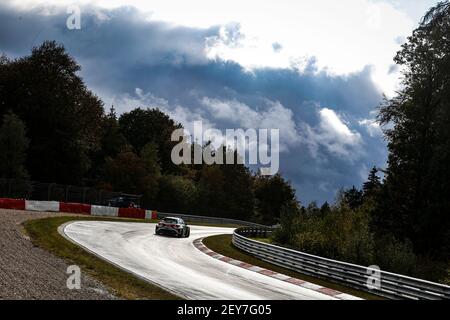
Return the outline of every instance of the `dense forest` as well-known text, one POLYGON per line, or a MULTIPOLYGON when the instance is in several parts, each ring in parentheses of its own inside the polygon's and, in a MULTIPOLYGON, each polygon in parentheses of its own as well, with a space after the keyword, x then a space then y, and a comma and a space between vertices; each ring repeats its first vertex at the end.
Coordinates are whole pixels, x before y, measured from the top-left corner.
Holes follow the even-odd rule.
POLYGON ((450 283, 450 72, 450 2, 440 2, 426 14, 420 25, 408 39, 394 59, 403 71, 402 88, 393 99, 385 99, 380 108, 378 119, 383 126, 389 153, 387 168, 384 170, 373 168, 361 190, 354 187, 348 190, 343 190, 333 206, 326 204, 319 209, 313 204, 307 207, 294 206, 282 209, 281 226, 274 234, 274 241, 313 253, 356 263, 379 265, 383 269, 450 283))
MULTIPOLYGON (((103 102, 87 88, 78 74, 80 67, 61 45, 53 41, 46 41, 41 46, 33 48, 31 55, 13 60, 3 56, 0 60, 0 117, 2 121, 0 128, 0 178, 21 179, 93 187, 138 195, 142 195, 141 206, 163 211, 178 212, 252 220, 272 224, 277 222, 281 208, 290 201, 296 201, 295 191, 288 182, 279 175, 268 177, 253 173, 242 164, 226 165, 174 165, 171 160, 171 151, 176 142, 171 141, 171 133, 181 126, 157 108, 137 108, 117 117, 113 107, 105 113, 103 102)), ((224 157, 233 150, 225 150, 224 157)))
POLYGON ((88 89, 78 74, 80 67, 61 45, 49 40, 32 49, 31 55, 16 59, 0 57, 0 177, 87 186, 142 195, 142 206, 159 210, 251 220, 269 225, 280 224, 272 236, 274 242, 315 254, 366 265, 377 264, 383 269, 449 282, 450 232, 450 53, 450 4, 444 1, 427 13, 418 29, 413 32, 394 59, 404 72, 402 88, 394 98, 385 100, 380 108, 378 119, 383 126, 390 153, 386 169, 373 168, 361 190, 355 187, 340 192, 335 203, 318 206, 314 203, 302 206, 291 184, 280 175, 268 177, 252 172, 243 165, 174 165, 170 158, 172 148, 177 142, 170 141, 171 132, 182 127, 159 109, 142 106, 118 116, 112 107, 106 112, 102 101, 88 89))

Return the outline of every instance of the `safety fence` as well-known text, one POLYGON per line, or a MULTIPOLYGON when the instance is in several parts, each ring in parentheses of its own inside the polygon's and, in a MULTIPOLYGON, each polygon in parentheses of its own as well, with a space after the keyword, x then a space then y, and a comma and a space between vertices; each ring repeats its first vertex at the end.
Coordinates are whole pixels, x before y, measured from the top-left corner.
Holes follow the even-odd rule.
MULTIPOLYGON (((132 195, 119 192, 114 192, 87 187, 83 187, 51 183, 45 183, 33 181, 10 179, 0 179, 0 198, 15 199, 27 199, 27 201, 36 200, 47 203, 56 202, 61 203, 62 208, 68 208, 60 212, 73 212, 66 210, 71 210, 75 207, 80 210, 80 204, 85 204, 81 213, 89 214, 87 211, 90 206, 99 206, 110 207, 115 205, 111 199, 122 197, 133 200, 133 203, 139 206, 141 197, 140 195, 132 195)), ((244 226, 265 227, 260 224, 234 219, 223 218, 174 213, 168 213, 158 212, 157 218, 161 219, 168 216, 179 217, 188 222, 199 223, 206 223, 226 225, 244 226)), ((112 209, 102 209, 107 211, 112 209)), ((58 210, 49 210, 53 212, 58 210)))
POLYGON ((260 259, 276 265, 318 278, 329 280, 385 297, 396 299, 424 299, 429 300, 450 299, 450 286, 388 272, 376 270, 372 267, 366 267, 325 258, 278 246, 249 239, 249 237, 268 237, 273 229, 255 223, 232 219, 157 212, 158 211, 133 208, 122 208, 55 201, 41 201, 20 199, 0 198, 0 208, 9 209, 45 212, 60 212, 82 214, 96 216, 141 219, 159 219, 170 216, 182 218, 189 222, 199 222, 230 225, 248 225, 236 229, 233 234, 232 241, 236 247, 260 259), (378 278, 378 285, 372 282, 374 275, 378 278))
POLYGON ((0 208, 7 209, 22 210, 44 212, 59 212, 81 214, 96 216, 127 218, 138 219, 157 219, 157 212, 152 210, 148 210, 136 208, 122 208, 76 203, 71 203, 55 201, 42 201, 19 199, 0 198, 0 208))
POLYGON ((41 201, 21 199, 0 198, 0 208, 7 209, 23 210, 45 212, 58 212, 82 214, 96 216, 117 217, 122 218, 145 219, 161 219, 165 217, 178 217, 188 222, 195 223, 207 223, 223 225, 248 226, 261 227, 263 226, 255 223, 232 219, 181 214, 171 213, 164 213, 153 210, 148 210, 136 208, 120 208, 109 206, 104 206, 76 203, 72 203, 57 201, 41 201))
POLYGON ((325 258, 308 254, 298 251, 250 239, 247 237, 255 237, 270 233, 272 231, 266 227, 261 229, 244 227, 234 230, 232 241, 235 246, 244 251, 264 261, 307 275, 332 281, 392 299, 416 299, 433 300, 450 299, 450 286, 445 285, 397 274, 378 270, 374 268, 361 266, 325 258))
POLYGON ((139 195, 132 195, 89 187, 85 187, 52 183, 46 183, 26 180, 8 179, 0 179, 0 198, 17 198, 47 201, 59 201, 73 203, 83 203, 101 205, 107 205, 109 200, 115 198, 122 196, 132 199, 135 204, 139 205, 141 196, 139 195))

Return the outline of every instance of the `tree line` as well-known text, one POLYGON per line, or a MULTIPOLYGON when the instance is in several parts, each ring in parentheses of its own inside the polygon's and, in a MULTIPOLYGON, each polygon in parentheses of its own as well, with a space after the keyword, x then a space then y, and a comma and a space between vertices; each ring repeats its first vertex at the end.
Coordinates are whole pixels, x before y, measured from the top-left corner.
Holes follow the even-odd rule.
POLYGON ((342 191, 333 205, 326 204, 320 208, 313 204, 305 208, 294 205, 283 208, 280 221, 282 226, 273 234, 273 241, 320 255, 361 264, 377 264, 383 269, 450 283, 450 84, 450 3, 446 1, 438 4, 427 13, 420 25, 407 40, 394 59, 403 71, 402 87, 394 98, 384 100, 379 110, 378 120, 381 124, 388 144, 389 157, 386 169, 373 168, 361 190, 355 187, 342 191))
MULTIPOLYGON (((265 177, 251 171, 242 164, 226 165, 175 165, 171 160, 171 150, 177 142, 171 141, 172 131, 183 127, 157 108, 137 108, 118 116, 113 106, 106 113, 102 101, 88 89, 78 74, 81 67, 66 51, 63 46, 53 41, 46 41, 41 45, 32 49, 31 55, 16 59, 10 59, 4 55, 0 59, 0 117, 2 121, 0 129, 0 178, 29 179, 46 182, 95 187, 102 189, 142 195, 142 207, 167 211, 226 217, 272 224, 277 222, 281 209, 288 201, 296 201, 295 192, 290 183, 281 176, 265 177)), ((199 146, 215 152, 209 145, 199 146)), ((234 151, 225 149, 224 155, 234 151)))
POLYGON ((377 264, 383 269, 450 283, 450 166, 450 5, 447 0, 433 7, 394 58, 403 71, 402 87, 393 99, 385 99, 379 110, 378 121, 382 124, 389 152, 386 169, 373 168, 361 189, 354 187, 341 191, 334 203, 301 205, 290 183, 280 175, 269 177, 254 173, 243 165, 174 165, 169 157, 176 142, 170 141, 171 132, 182 127, 157 108, 138 108, 117 116, 113 107, 105 113, 102 101, 87 88, 77 73, 81 68, 60 44, 48 41, 33 49, 31 55, 17 59, 0 58, 0 117, 3 121, 0 130, 0 178, 29 178, 40 181, 90 186, 143 195, 143 206, 160 210, 226 217, 260 222, 268 225, 279 224, 272 238, 274 242, 315 254, 359 264, 377 264))

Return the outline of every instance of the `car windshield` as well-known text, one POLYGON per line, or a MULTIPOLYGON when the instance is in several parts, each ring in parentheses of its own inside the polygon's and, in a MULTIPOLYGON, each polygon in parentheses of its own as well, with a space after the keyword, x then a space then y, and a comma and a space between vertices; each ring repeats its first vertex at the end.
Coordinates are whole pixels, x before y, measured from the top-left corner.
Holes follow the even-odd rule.
POLYGON ((176 219, 170 218, 165 218, 164 217, 163 222, 175 224, 178 222, 176 219))

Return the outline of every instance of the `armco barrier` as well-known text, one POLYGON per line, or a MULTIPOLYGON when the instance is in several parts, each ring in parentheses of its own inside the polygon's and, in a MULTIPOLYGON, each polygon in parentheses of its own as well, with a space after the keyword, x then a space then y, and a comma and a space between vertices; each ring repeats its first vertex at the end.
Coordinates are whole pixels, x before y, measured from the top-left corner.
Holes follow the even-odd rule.
POLYGON ((70 203, 80 203, 100 205, 107 205, 110 199, 122 196, 132 199, 134 203, 140 204, 141 195, 135 195, 125 194, 121 192, 115 192, 89 187, 85 187, 52 183, 46 183, 35 181, 15 179, 6 179, 0 178, 0 198, 31 199, 45 201, 58 201, 70 203))
POLYGON ((72 203, 60 202, 60 212, 72 213, 83 214, 88 214, 88 216, 91 212, 91 205, 75 203, 72 203))
POLYGON ((0 208, 18 210, 25 210, 25 200, 17 199, 0 198, 0 208))
POLYGON ((144 209, 132 208, 119 208, 118 215, 120 217, 126 218, 141 219, 145 219, 146 217, 146 212, 144 209))
POLYGON ((69 203, 50 201, 35 201, 16 199, 0 198, 0 208, 8 209, 42 211, 81 213, 97 216, 121 217, 143 219, 153 219, 171 216, 179 217, 191 222, 199 222, 244 225, 250 226, 238 228, 234 231, 232 241, 235 246, 264 261, 308 275, 333 281, 383 296, 396 299, 450 299, 450 286, 431 282, 388 272, 380 271, 380 284, 379 288, 368 289, 367 284, 368 280, 371 275, 366 267, 347 263, 308 254, 298 251, 248 239, 246 236, 260 237, 266 236, 271 232, 271 228, 254 223, 239 220, 231 219, 159 212, 148 210, 128 208, 122 209, 111 207, 93 206, 74 203, 69 203))
POLYGON ((247 238, 246 236, 257 236, 271 231, 266 228, 262 229, 244 227, 239 228, 234 231, 232 240, 234 245, 240 249, 260 259, 270 263, 308 275, 329 280, 386 297, 394 299, 420 299, 431 300, 450 299, 450 286, 445 285, 392 273, 380 271, 380 286, 377 288, 369 289, 367 285, 369 279, 372 275, 366 267, 325 258, 308 254, 298 251, 253 240, 247 238))
POLYGON ((156 211, 149 210, 145 210, 145 219, 154 220, 158 219, 157 218, 156 211))
POLYGON ((34 211, 58 212, 60 211, 59 204, 59 202, 55 201, 41 201, 25 200, 25 210, 34 211))
POLYGON ((91 215, 96 216, 119 217, 118 216, 119 208, 114 207, 98 206, 95 205, 91 206, 91 215))
POLYGON ((213 223, 211 224, 224 224, 244 226, 260 227, 267 228, 267 226, 251 222, 233 219, 216 217, 200 216, 191 215, 183 214, 171 213, 157 212, 157 216, 159 219, 170 216, 173 217, 178 217, 188 222, 213 223))
POLYGON ((165 213, 149 210, 133 208, 122 208, 74 203, 51 201, 45 201, 25 200, 0 198, 0 208, 8 209, 25 210, 47 212, 62 212, 84 214, 96 216, 117 217, 140 219, 150 219, 154 220, 163 218, 169 216, 179 217, 182 218, 188 222, 198 222, 218 224, 223 224, 244 225, 258 227, 264 227, 258 224, 239 220, 215 217, 210 217, 171 213, 165 213))

